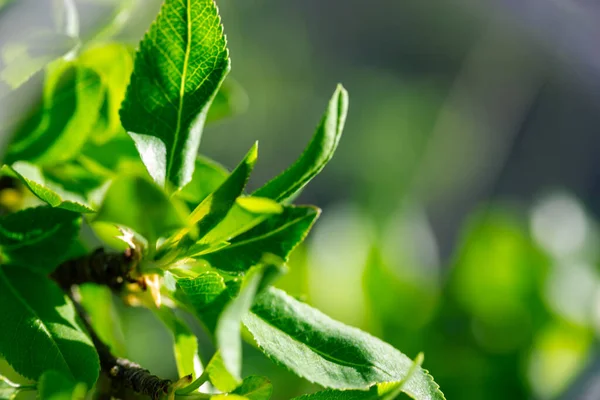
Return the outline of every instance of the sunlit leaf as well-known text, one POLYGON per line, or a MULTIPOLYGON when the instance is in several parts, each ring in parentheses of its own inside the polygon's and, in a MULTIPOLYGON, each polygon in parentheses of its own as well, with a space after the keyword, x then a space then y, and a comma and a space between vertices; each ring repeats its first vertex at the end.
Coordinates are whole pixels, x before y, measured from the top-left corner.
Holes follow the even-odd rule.
POLYGON ((177 196, 195 207, 203 201, 208 196, 212 193, 226 180, 229 175, 229 171, 216 162, 200 155, 196 160, 194 172, 191 181, 176 193, 177 196))
POLYGON ((81 223, 79 214, 65 210, 48 207, 37 207, 23 210, 0 218, 0 251, 2 262, 25 266, 46 273, 50 273, 63 261, 68 257, 68 252, 77 237, 81 223))
POLYGON ((207 123, 217 121, 243 112, 247 107, 248 101, 247 94, 238 82, 229 77, 224 81, 216 95, 210 108, 207 117, 207 123))
POLYGON ((156 20, 142 41, 135 57, 134 70, 121 111, 121 120, 124 127, 131 135, 150 174, 159 185, 171 184, 175 188, 182 187, 191 180, 204 123, 211 103, 230 67, 226 43, 217 9, 213 0, 189 0, 185 2, 177 0, 166 0, 156 20))
MULTIPOLYGON (((366 333, 333 320, 315 309, 290 297, 280 290, 271 288, 259 295, 251 311, 244 319, 244 323, 253 336, 260 349, 276 362, 283 365, 301 377, 325 387, 337 389, 353 389, 368 390, 372 385, 385 382, 402 381, 409 373, 413 363, 409 358, 388 344, 366 333)), ((404 392, 419 399, 444 399, 443 395, 431 377, 420 368, 403 387, 404 392)))
POLYGON ((232 393, 243 396, 250 400, 266 400, 270 399, 273 389, 271 382, 267 378, 260 376, 250 376, 245 378, 240 386, 235 389, 232 393))
POLYGON ((39 398, 46 400, 71 400, 85 397, 86 393, 86 385, 83 383, 78 383, 62 373, 53 370, 49 370, 42 375, 38 384, 39 398))
POLYGON ((3 317, 3 327, 0 331, 0 353, 18 373, 28 378, 36 380, 46 371, 55 370, 76 381, 84 382, 88 387, 92 387, 99 375, 99 360, 91 341, 78 322, 75 310, 70 301, 54 283, 44 276, 33 273, 24 268, 2 267, 0 271, 0 307, 3 317))
POLYGON ((297 161, 285 171, 254 192, 254 196, 270 198, 280 202, 284 202, 292 197, 323 169, 333 156, 339 142, 345 122, 348 106, 348 95, 343 87, 339 85, 330 101, 326 112, 316 132, 305 150, 297 161))

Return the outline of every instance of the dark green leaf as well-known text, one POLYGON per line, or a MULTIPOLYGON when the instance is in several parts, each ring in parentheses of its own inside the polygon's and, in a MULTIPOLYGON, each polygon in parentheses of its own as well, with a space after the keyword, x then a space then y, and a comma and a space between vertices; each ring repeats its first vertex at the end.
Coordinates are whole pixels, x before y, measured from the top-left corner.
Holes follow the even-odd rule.
POLYGON ((271 382, 267 378, 259 376, 249 376, 243 380, 242 384, 231 393, 235 394, 240 395, 245 397, 250 400, 266 400, 270 399, 273 389, 271 382))
POLYGON ((254 228, 232 240, 230 245, 212 253, 200 256, 207 261, 215 268, 226 271, 240 273, 261 262, 264 255, 268 253, 276 255, 287 262, 289 255, 297 245, 303 241, 320 212, 319 208, 307 206, 297 207, 289 206, 284 208, 283 213, 271 217, 254 228))
MULTIPOLYGON (((413 363, 409 358, 388 344, 366 333, 333 320, 315 309, 290 297, 280 290, 272 288, 259 295, 251 311, 244 319, 244 323, 254 337, 261 350, 276 362, 285 366, 301 377, 325 387, 345 390, 350 389, 368 390, 371 386, 379 383, 401 381, 409 374, 413 363)), ((404 392, 419 399, 444 399, 437 385, 425 371, 419 368, 403 387, 404 392)))
POLYGON ((140 177, 122 177, 113 181, 97 214, 95 221, 109 222, 129 228, 141 235, 150 242, 154 242, 159 238, 185 226, 184 218, 181 213, 162 190, 153 183, 140 177))
POLYGON ((104 94, 104 89, 99 75, 91 69, 72 63, 64 63, 55 67, 49 75, 46 83, 44 101, 40 110, 22 124, 15 134, 13 141, 7 150, 6 162, 10 164, 19 160, 31 161, 37 164, 55 164, 76 157, 85 143, 97 117, 104 94))
POLYGON ((292 197, 323 169, 333 156, 341 136, 345 121, 348 107, 348 95, 343 86, 339 85, 329 103, 327 110, 315 134, 299 159, 284 172, 254 192, 254 196, 270 198, 280 202, 284 202, 292 197))
POLYGON ((37 270, 44 273, 50 273, 63 261, 78 234, 81 222, 80 215, 69 211, 47 207, 37 207, 23 210, 0 218, 0 251, 2 255, 2 262, 20 265, 37 270))
POLYGON ((224 366, 237 381, 241 381, 242 355, 241 332, 241 325, 243 316, 249 311, 263 276, 264 266, 256 266, 249 270, 245 276, 237 296, 232 299, 225 307, 219 317, 215 332, 217 347, 220 351, 224 366))
POLYGON ((121 111, 121 120, 124 127, 130 133, 151 176, 161 186, 169 183, 176 188, 181 188, 191 180, 203 127, 210 104, 230 68, 226 42, 217 9, 213 0, 166 0, 156 20, 142 41, 135 58, 134 69, 121 111))
POLYGON ((2 168, 14 173, 34 195, 51 206, 76 212, 85 213, 94 212, 94 208, 85 197, 78 193, 67 190, 57 182, 51 180, 40 167, 34 165, 26 162, 17 162, 10 166, 6 166, 2 168))
POLYGON ((39 398, 45 400, 72 400, 81 398, 85 398, 86 392, 86 385, 82 383, 78 383, 61 373, 53 370, 49 370, 42 375, 38 384, 39 398))
POLYGON ((83 382, 90 388, 95 382, 99 373, 99 360, 91 341, 80 325, 73 305, 57 286, 46 277, 29 271, 23 268, 3 267, 0 271, 0 307, 3 318, 2 328, 0 332, 0 353, 18 373, 28 378, 36 380, 46 371, 55 370, 79 382, 83 382))

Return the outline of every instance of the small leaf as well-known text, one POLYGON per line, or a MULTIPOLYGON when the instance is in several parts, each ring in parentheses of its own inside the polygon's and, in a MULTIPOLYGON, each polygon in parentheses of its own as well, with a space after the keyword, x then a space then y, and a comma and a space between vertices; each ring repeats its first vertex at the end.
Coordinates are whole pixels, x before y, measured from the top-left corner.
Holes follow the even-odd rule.
POLYGON ((154 180, 161 186, 169 183, 175 188, 180 188, 190 181, 206 115, 213 99, 230 68, 230 63, 226 43, 216 5, 213 0, 166 0, 156 20, 142 41, 135 57, 134 70, 120 114, 123 126, 134 140, 143 161, 154 180))
POLYGON ((242 193, 256 162, 258 146, 256 142, 243 160, 220 186, 199 205, 191 214, 189 218, 189 225, 196 224, 200 239, 205 235, 224 219, 236 200, 242 193))
POLYGON ((237 381, 241 381, 242 355, 241 332, 241 325, 243 316, 249 311, 263 276, 264 267, 258 266, 250 269, 244 278, 238 295, 231 300, 225 307, 219 317, 215 332, 217 347, 220 351, 224 366, 237 381))
POLYGON ((191 181, 179 191, 175 194, 189 204, 193 204, 192 208, 199 204, 212 193, 226 180, 229 175, 229 171, 215 161, 203 156, 200 156, 196 159, 194 172, 191 181))
POLYGON ((267 183, 253 193, 254 196, 270 198, 279 202, 284 202, 292 197, 323 169, 333 156, 339 142, 345 122, 348 106, 348 95, 343 86, 339 85, 330 101, 326 112, 314 136, 298 160, 284 172, 267 183))
POLYGON ((93 206, 80 194, 67 190, 58 183, 51 180, 40 167, 34 165, 26 162, 17 162, 10 166, 4 166, 3 170, 11 172, 17 176, 34 195, 51 206, 54 207, 81 213, 87 213, 94 212, 93 206))
POLYGON ((162 190, 153 183, 140 177, 122 177, 113 181, 107 192, 103 202, 94 221, 108 222, 127 227, 141 235, 150 242, 154 242, 159 238, 185 226, 185 222, 181 213, 162 190))
MULTIPOLYGON (((384 382, 401 381, 410 374, 413 362, 403 354, 388 344, 366 333, 333 320, 317 310, 290 297, 281 290, 271 288, 258 296, 252 310, 244 319, 244 323, 256 341, 260 349, 277 363, 285 366, 301 377, 325 387, 344 390, 351 389, 367 390, 373 385, 384 382)), ((403 387, 404 392, 418 399, 433 399, 440 400, 444 398, 437 385, 425 370, 419 368, 403 387)))
POLYGON ((51 273, 68 256, 68 252, 79 232, 81 221, 80 215, 69 211, 47 207, 37 207, 23 210, 0 218, 0 252, 2 256, 2 262, 20 265, 46 273, 51 273))
POLYGON ((49 370, 55 370, 76 381, 84 383, 91 388, 99 375, 99 362, 97 353, 91 341, 80 325, 74 308, 70 301, 54 283, 44 276, 31 272, 24 268, 2 267, 0 271, 0 311, 3 317, 2 329, 0 331, 0 353, 19 374, 31 379, 38 380, 43 373, 49 370))
POLYGON ((287 206, 282 213, 269 218, 254 228, 231 240, 230 245, 212 253, 201 255, 202 259, 206 260, 215 268, 225 271, 238 273, 243 272, 260 262, 265 254, 269 253, 277 256, 287 262, 289 256, 296 246, 304 240, 320 212, 319 208, 307 206, 297 207, 287 206))
POLYGON ((225 366, 223 360, 219 351, 217 351, 209 363, 206 369, 211 382, 215 387, 221 391, 226 392, 230 392, 236 388, 239 384, 239 380, 233 376, 225 366))
POLYGON ((283 213, 283 207, 279 204, 269 199, 253 197, 241 197, 236 200, 234 205, 223 220, 202 239, 198 244, 215 244, 225 242, 253 228, 271 216, 283 213))
POLYGON ((184 321, 176 316, 172 309, 165 307, 161 307, 153 310, 159 318, 169 330, 173 336, 174 341, 173 346, 179 378, 190 375, 194 378, 198 378, 195 367, 201 365, 198 353, 198 342, 196 337, 184 321))
POLYGON ((31 161, 41 165, 54 164, 72 159, 77 156, 85 143, 97 117, 104 94, 100 77, 94 70, 72 63, 64 63, 58 65, 48 73, 43 104, 40 110, 22 124, 15 134, 12 142, 8 148, 5 161, 9 164, 18 161, 31 161))
POLYGON ((53 370, 49 370, 42 375, 38 384, 39 398, 46 400, 70 400, 82 398, 85 398, 86 392, 86 385, 82 383, 78 383, 61 373, 53 370))
POLYGON ((270 399, 273 389, 271 382, 267 378, 259 376, 249 376, 243 380, 242 384, 231 393, 234 394, 240 395, 250 400, 266 400, 270 399))

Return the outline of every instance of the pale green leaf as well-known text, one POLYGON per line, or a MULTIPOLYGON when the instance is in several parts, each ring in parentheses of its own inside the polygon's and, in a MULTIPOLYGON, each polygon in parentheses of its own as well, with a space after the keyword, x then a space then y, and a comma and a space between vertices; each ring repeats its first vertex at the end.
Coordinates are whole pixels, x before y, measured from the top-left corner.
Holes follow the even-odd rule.
POLYGON ((98 115, 104 95, 104 89, 99 75, 95 71, 72 62, 59 64, 48 73, 43 104, 40 109, 24 122, 16 132, 13 141, 7 149, 6 160, 8 164, 18 161, 31 161, 41 165, 54 164, 76 157, 87 140, 98 115))
POLYGON ((140 177, 121 177, 113 181, 106 194, 103 202, 94 221, 109 222, 132 229, 150 242, 154 242, 159 238, 167 235, 186 225, 180 210, 172 203, 170 198, 157 186, 152 182, 140 177))
MULTIPOLYGON (((388 344, 358 329, 347 326, 330 318, 319 311, 287 295, 281 290, 271 288, 258 296, 251 312, 244 317, 244 322, 261 350, 277 363, 283 365, 301 377, 325 387, 345 390, 352 389, 367 390, 377 383, 401 381, 410 374, 413 362, 403 354, 388 344)), ((444 398, 438 386, 427 372, 419 368, 403 387, 403 391, 417 399, 432 399, 439 400, 444 398)))
POLYGON ((51 206, 57 208, 61 208, 75 212, 86 213, 94 212, 94 208, 86 198, 79 193, 73 192, 66 189, 57 182, 51 180, 40 167, 26 162, 17 162, 10 166, 4 166, 3 170, 16 175, 34 195, 51 206))
POLYGON ((85 398, 86 392, 86 385, 83 383, 78 383, 62 373, 52 370, 48 370, 41 377, 38 384, 39 398, 45 400, 75 400, 85 398))
POLYGON ((248 105, 248 97, 245 91, 238 82, 229 77, 223 83, 214 99, 207 116, 207 123, 209 123, 239 114, 245 111, 248 105))
POLYGON ((179 191, 175 195, 184 200, 194 208, 204 200, 208 196, 212 193, 226 180, 229 175, 229 171, 215 161, 203 156, 200 156, 196 159, 194 172, 191 181, 179 191))
POLYGON ((326 112, 314 136, 298 160, 284 172, 267 183, 253 193, 254 196, 270 198, 280 202, 284 202, 292 197, 323 169, 333 156, 339 142, 345 122, 348 106, 348 95, 343 86, 339 85, 330 101, 326 112))
POLYGON ((198 353, 198 343, 197 338, 183 320, 176 316, 172 309, 165 307, 161 307, 153 310, 159 318, 169 330, 174 337, 173 347, 179 378, 190 375, 194 378, 198 378, 196 367, 201 365, 198 353))
POLYGON ((304 206, 298 207, 286 206, 282 213, 270 217, 252 229, 236 237, 230 241, 230 245, 214 252, 202 255, 201 258, 207 261, 215 268, 225 271, 238 273, 243 272, 260 262, 265 254, 272 254, 279 257, 286 263, 290 254, 298 244, 303 241, 321 211, 317 207, 304 206))
POLYGON ((230 65, 226 43, 216 5, 213 0, 166 0, 156 20, 142 41, 135 57, 134 70, 120 114, 123 126, 130 133, 151 176, 161 186, 169 183, 176 188, 181 188, 191 180, 204 123, 211 103, 219 87, 230 69, 230 65))
POLYGON ((4 267, 0 269, 0 307, 3 318, 3 327, 0 331, 0 353, 18 373, 28 378, 36 380, 46 371, 55 370, 78 382, 83 382, 90 388, 95 382, 99 373, 99 360, 91 341, 80 325, 73 305, 58 287, 46 277, 29 271, 25 268, 4 267))
POLYGON ((244 277, 239 293, 225 307, 219 317, 215 332, 216 343, 219 350, 225 367, 234 378, 239 382, 241 381, 242 355, 241 332, 242 317, 249 311, 251 307, 263 276, 264 266, 256 266, 249 270, 244 277))
POLYGON ((219 351, 217 351, 207 366, 206 371, 209 377, 211 383, 218 389, 224 392, 230 392, 234 390, 239 384, 239 380, 231 374, 227 368, 225 367, 224 362, 219 351))
POLYGON ((267 378, 260 376, 249 376, 243 380, 242 384, 233 391, 232 394, 240 395, 250 400, 266 400, 270 399, 273 389, 271 382, 267 378))
POLYGON ((44 206, 25 209, 16 213, 9 214, 0 218, 0 251, 2 262, 20 265, 46 273, 51 273, 68 255, 68 251, 74 243, 80 229, 81 221, 79 214, 64 210, 44 206))

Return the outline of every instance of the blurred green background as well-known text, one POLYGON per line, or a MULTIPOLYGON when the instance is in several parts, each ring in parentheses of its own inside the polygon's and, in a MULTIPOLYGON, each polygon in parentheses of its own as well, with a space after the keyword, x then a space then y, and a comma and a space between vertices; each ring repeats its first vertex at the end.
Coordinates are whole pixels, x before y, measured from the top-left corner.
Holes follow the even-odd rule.
MULTIPOLYGON (((425 364, 449 399, 600 399, 600 370, 596 344, 600 322, 599 232, 597 222, 600 188, 600 97, 600 65, 598 47, 600 7, 585 1, 499 1, 489 5, 467 0, 369 0, 218 0, 232 56, 232 76, 246 92, 237 97, 237 115, 206 127, 200 151, 232 168, 256 139, 260 142, 260 158, 250 185, 256 187, 294 160, 310 138, 336 82, 342 82, 351 94, 350 112, 342 142, 331 164, 304 192, 298 202, 320 205, 324 212, 305 245, 294 253, 289 272, 278 284, 332 316, 377 335, 412 357, 424 351, 425 364)), ((160 0, 78 0, 80 37, 94 38, 99 32, 135 45, 156 14, 160 0)), ((168 347, 149 353, 147 343, 171 339, 149 315, 130 309, 121 311, 123 334, 130 343, 129 356, 158 374, 173 375, 176 368, 168 347)), ((52 1, 19 0, 0 16, 0 39, 4 48, 27 32, 53 24, 52 1)), ((274 399, 286 399, 315 388, 275 366, 248 346, 245 355, 245 372, 269 376, 275 383, 274 399)), ((9 112, 26 112, 26 105, 9 112)))

